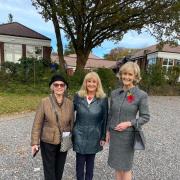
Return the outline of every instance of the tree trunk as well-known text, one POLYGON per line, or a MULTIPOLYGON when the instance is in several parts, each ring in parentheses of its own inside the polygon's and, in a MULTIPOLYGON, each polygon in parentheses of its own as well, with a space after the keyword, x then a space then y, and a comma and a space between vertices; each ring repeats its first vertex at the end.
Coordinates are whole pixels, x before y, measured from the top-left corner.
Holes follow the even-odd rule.
POLYGON ((76 70, 76 71, 80 70, 84 70, 86 64, 90 53, 90 51, 85 52, 82 50, 77 50, 76 54, 77 54, 76 70))
POLYGON ((53 22, 56 36, 57 44, 57 48, 59 60, 59 64, 63 71, 65 71, 65 66, 66 68, 65 63, 63 52, 63 47, 61 37, 60 28, 58 22, 58 20, 57 19, 53 19, 53 22))

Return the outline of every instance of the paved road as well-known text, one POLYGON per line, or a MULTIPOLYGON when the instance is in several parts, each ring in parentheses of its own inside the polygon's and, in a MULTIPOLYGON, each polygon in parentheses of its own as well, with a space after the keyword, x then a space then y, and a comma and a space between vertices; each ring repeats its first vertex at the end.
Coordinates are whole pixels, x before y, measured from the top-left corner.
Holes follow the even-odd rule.
MULTIPOLYGON (((135 158, 133 171, 136 180, 180 180, 180 97, 150 97, 149 100, 151 116, 151 120, 144 128, 147 141, 147 146, 146 151, 140 151, 135 154, 135 158)), ((43 172, 40 154, 34 159, 31 158, 30 149, 30 135, 34 114, 35 113, 29 113, 18 116, 8 117, 0 117, 0 180, 43 180, 43 172)), ((95 170, 94 176, 94 180, 113 180, 114 178, 112 169, 107 166, 108 146, 106 146, 103 152, 97 154, 95 170)), ((63 180, 75 180, 75 156, 74 152, 70 151, 67 160, 63 180)))

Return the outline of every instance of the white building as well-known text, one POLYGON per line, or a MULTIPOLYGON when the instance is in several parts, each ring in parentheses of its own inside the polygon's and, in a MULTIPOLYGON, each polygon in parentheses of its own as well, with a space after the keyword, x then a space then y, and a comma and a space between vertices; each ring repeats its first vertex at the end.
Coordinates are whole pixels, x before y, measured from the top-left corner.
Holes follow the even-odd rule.
POLYGON ((50 43, 51 45, 51 40, 47 37, 17 22, 12 22, 14 23, 0 24, 0 64, 1 64, 6 61, 14 62, 18 62, 19 59, 23 57, 32 57, 48 59, 50 60, 51 48, 50 43))
POLYGON ((167 70, 171 67, 180 65, 180 45, 176 46, 170 46, 169 44, 165 44, 162 49, 158 49, 157 46, 158 45, 149 46, 151 47, 144 48, 139 51, 136 52, 131 58, 132 61, 137 61, 141 68, 147 68, 148 65, 153 64, 159 63, 167 70))

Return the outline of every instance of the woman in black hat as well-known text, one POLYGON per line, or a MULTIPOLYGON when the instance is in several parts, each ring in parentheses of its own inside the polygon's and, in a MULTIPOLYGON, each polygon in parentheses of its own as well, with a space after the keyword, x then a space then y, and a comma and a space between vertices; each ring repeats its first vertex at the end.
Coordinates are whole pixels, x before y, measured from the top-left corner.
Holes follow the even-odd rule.
POLYGON ((65 96, 65 92, 68 86, 68 84, 62 76, 58 75, 54 75, 51 79, 49 86, 51 90, 52 94, 48 97, 43 98, 38 108, 37 109, 32 129, 31 137, 32 155, 35 156, 41 146, 41 153, 43 164, 45 180, 58 180, 62 179, 63 172, 67 154, 67 152, 60 152, 61 140, 60 136, 60 132, 58 124, 59 123, 61 129, 65 132, 69 132, 72 130, 74 117, 73 109, 73 105, 72 101, 65 96), (53 107, 51 102, 54 102, 55 107, 59 116, 58 123, 57 123, 56 115, 53 107))

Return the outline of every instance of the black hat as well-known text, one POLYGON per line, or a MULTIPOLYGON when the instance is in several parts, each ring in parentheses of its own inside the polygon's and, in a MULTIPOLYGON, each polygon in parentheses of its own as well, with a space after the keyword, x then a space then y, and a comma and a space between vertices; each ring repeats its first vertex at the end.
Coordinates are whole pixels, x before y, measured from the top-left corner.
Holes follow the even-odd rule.
POLYGON ((56 81, 61 81, 65 83, 68 88, 68 84, 64 77, 60 75, 55 75, 53 76, 52 77, 50 83, 49 81, 49 85, 50 87, 52 83, 56 81))

